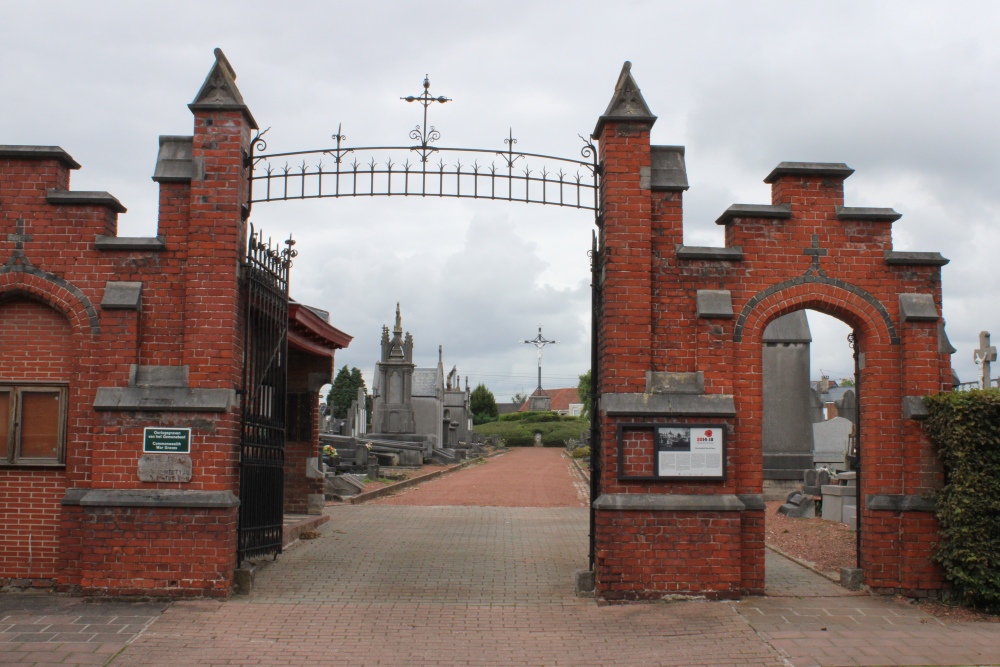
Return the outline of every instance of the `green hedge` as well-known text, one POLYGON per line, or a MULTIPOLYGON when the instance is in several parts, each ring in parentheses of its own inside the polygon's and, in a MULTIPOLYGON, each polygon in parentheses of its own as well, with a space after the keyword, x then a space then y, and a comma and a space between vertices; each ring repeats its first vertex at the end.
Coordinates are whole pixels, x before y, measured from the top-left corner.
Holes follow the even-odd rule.
POLYGON ((499 421, 510 422, 528 422, 535 423, 556 422, 568 420, 575 420, 580 418, 574 417, 567 417, 554 412, 546 411, 528 411, 524 412, 517 412, 501 415, 499 417, 499 421))
POLYGON ((534 435, 536 431, 542 432, 542 445, 555 447, 564 445, 568 438, 578 439, 581 433, 589 429, 589 420, 577 417, 567 417, 548 412, 516 413, 501 416, 498 422, 479 425, 474 427, 474 431, 486 437, 497 434, 504 439, 508 447, 529 446, 534 445, 534 435))
POLYGON ((940 542, 936 558, 940 562, 960 601, 964 604, 1000 612, 1000 389, 989 389, 964 392, 950 392, 928 397, 929 415, 925 427, 945 466, 945 484, 936 496, 937 514, 941 528, 940 542))

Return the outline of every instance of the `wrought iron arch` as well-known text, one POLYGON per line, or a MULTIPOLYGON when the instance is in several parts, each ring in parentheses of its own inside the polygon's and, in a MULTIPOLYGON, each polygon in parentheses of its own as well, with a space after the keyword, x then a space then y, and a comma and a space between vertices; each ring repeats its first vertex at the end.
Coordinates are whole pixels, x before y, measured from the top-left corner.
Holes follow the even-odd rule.
POLYGON ((425 77, 423 95, 402 97, 407 102, 420 102, 423 107, 423 123, 407 133, 414 145, 347 147, 341 124, 331 136, 335 143, 328 147, 298 151, 267 153, 266 129, 251 140, 250 151, 243 159, 250 171, 247 214, 254 203, 323 198, 393 196, 488 199, 552 205, 593 211, 598 217, 600 174, 597 151, 593 143, 582 136, 581 159, 514 150, 518 141, 510 129, 503 148, 476 148, 444 147, 436 145, 442 134, 434 127, 426 124, 430 104, 452 101, 444 96, 434 97, 429 94, 429 80, 425 77))
MULTIPOLYGON (((407 133, 414 145, 348 147, 341 124, 331 137, 335 143, 330 147, 298 151, 267 153, 266 129, 254 135, 248 153, 244 154, 244 165, 249 171, 249 185, 243 216, 248 219, 253 204, 278 201, 349 197, 424 197, 482 199, 549 205, 591 211, 598 228, 602 225, 600 190, 602 171, 596 146, 581 134, 580 159, 514 150, 518 142, 510 128, 501 148, 468 148, 436 146, 442 134, 432 125, 428 125, 428 110, 433 104, 451 102, 449 98, 431 95, 429 79, 425 76, 422 95, 401 97, 404 101, 422 104, 423 122, 407 133)), ((591 394, 594 405, 598 399, 599 369, 597 364, 598 336, 598 314, 601 308, 600 279, 603 251, 599 249, 595 233, 590 251, 592 282, 592 342, 591 394)), ((599 496, 600 427, 598 410, 591 410, 591 498, 599 496)), ((593 568, 595 551, 595 518, 591 510, 589 561, 593 568)), ((256 548, 241 545, 241 554, 251 555, 256 548)))

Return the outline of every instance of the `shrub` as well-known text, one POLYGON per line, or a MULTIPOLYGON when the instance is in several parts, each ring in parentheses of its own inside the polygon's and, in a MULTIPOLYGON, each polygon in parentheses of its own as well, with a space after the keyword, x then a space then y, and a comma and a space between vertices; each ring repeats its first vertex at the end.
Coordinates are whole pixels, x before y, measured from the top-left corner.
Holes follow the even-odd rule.
POLYGON ((571 454, 572 457, 578 459, 589 458, 591 453, 590 446, 584 446, 582 447, 578 447, 573 450, 571 454))
POLYGON ((500 421, 508 421, 540 423, 560 421, 567 418, 572 419, 577 419, 570 417, 565 417, 554 412, 546 411, 537 411, 533 412, 529 411, 527 412, 518 412, 506 414, 499 417, 500 421))
POLYGON ((938 394, 927 398, 929 414, 925 427, 945 466, 945 484, 936 495, 937 515, 941 530, 936 560, 941 563, 958 599, 964 604, 993 611, 1000 610, 1000 390, 990 389, 938 394))
POLYGON ((476 425, 495 422, 498 420, 498 416, 489 414, 484 412, 479 413, 475 413, 473 416, 473 424, 476 425))
POLYGON ((563 417, 555 413, 526 413, 544 417, 536 421, 524 419, 506 420, 504 414, 498 422, 476 426, 474 430, 486 437, 497 434, 504 439, 508 447, 529 446, 534 445, 534 435, 536 431, 541 432, 543 446, 563 446, 569 438, 579 438, 581 432, 587 430, 589 421, 574 417, 563 417))

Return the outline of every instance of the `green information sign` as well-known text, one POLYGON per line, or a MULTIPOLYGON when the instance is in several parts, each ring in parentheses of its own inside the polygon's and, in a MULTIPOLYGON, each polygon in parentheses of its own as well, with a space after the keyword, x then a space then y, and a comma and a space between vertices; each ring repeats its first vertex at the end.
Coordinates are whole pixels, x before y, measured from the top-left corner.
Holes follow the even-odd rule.
POLYGON ((145 427, 144 432, 144 444, 143 449, 144 453, 191 453, 191 428, 175 428, 145 427))

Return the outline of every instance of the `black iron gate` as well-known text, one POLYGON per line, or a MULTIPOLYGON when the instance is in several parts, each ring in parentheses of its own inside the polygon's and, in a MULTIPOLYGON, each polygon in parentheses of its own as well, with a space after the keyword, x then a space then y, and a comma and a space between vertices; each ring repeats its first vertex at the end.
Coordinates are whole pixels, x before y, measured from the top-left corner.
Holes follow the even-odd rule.
POLYGON ((251 225, 246 261, 242 268, 241 291, 244 325, 242 412, 240 452, 240 502, 238 531, 237 566, 248 558, 280 553, 282 545, 283 501, 289 279, 290 262, 296 253, 290 238, 283 250, 273 248, 270 242, 265 243, 251 225))
MULTIPOLYGON (((461 148, 436 146, 442 134, 428 122, 428 110, 433 104, 451 102, 450 98, 430 95, 430 81, 424 77, 422 94, 400 98, 422 105, 422 124, 407 132, 414 145, 350 147, 340 125, 331 137, 336 144, 324 148, 267 154, 266 129, 254 136, 243 162, 250 171, 248 194, 243 211, 246 218, 255 203, 323 198, 399 196, 484 199, 541 204, 592 211, 598 228, 603 225, 600 207, 601 171, 597 147, 582 135, 581 160, 514 150, 518 141, 510 128, 501 148, 461 148)), ((595 234, 591 250, 592 274, 591 499, 599 497, 600 458, 599 381, 598 364, 601 260, 599 241, 595 234)), ((256 443, 283 430, 283 422, 258 417, 248 420, 245 413, 243 457, 255 461, 262 450, 256 443), (254 425, 266 420, 268 427, 254 425)), ((263 527, 245 529, 241 518, 252 510, 241 511, 240 557, 272 552, 269 548, 258 547, 254 531, 266 532, 263 527)), ((591 508, 589 561, 593 567, 595 548, 595 514, 591 508)), ((280 449, 277 459, 250 465, 280 469, 280 449)), ((285 294, 287 300, 287 265, 283 265, 285 294)), ((255 380, 244 382, 247 392, 253 391, 255 380)), ((280 505, 275 530, 280 541, 280 505)), ((241 484, 241 501, 250 492, 241 484)), ((278 260, 275 255, 270 262, 290 262, 290 258, 278 260)), ((272 551, 280 552, 280 543, 272 551)))

